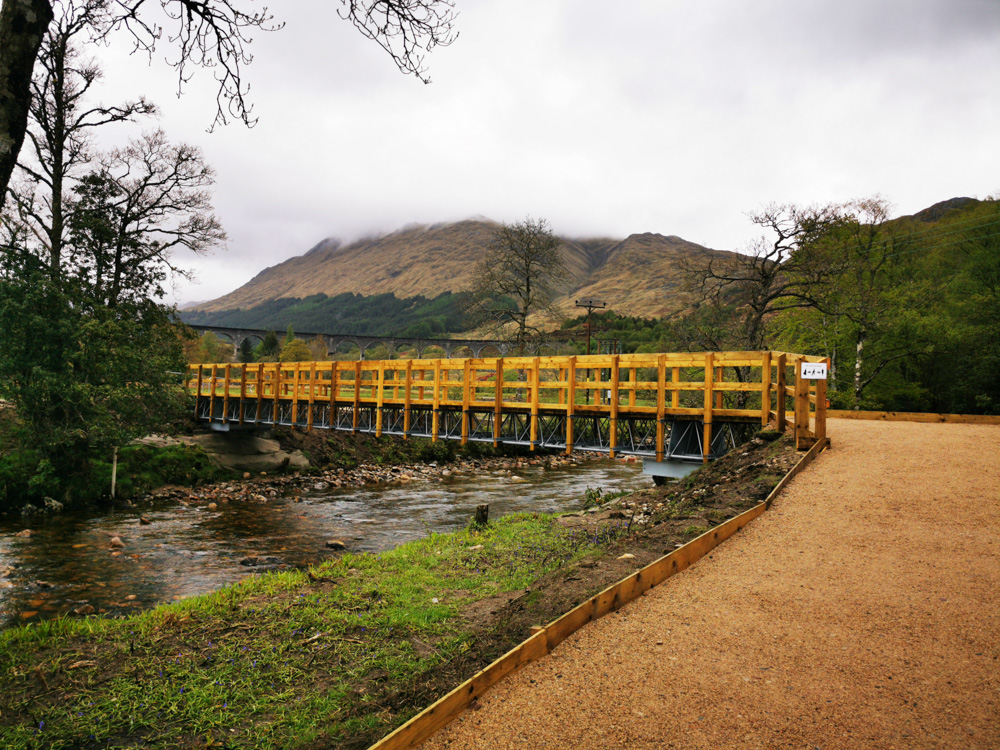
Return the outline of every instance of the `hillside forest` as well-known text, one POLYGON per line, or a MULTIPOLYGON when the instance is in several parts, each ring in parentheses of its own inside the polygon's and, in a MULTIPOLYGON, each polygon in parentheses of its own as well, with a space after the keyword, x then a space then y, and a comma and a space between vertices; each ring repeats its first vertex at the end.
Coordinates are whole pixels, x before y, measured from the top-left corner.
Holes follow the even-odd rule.
MULTIPOLYGON (((891 219, 886 201, 876 197, 838 206, 769 206, 751 217, 763 233, 736 262, 720 262, 717 255, 684 259, 685 290, 696 301, 679 313, 665 317, 623 316, 610 309, 591 316, 592 351, 636 352, 780 349, 828 356, 831 361, 830 397, 833 408, 1000 414, 1000 201, 962 198, 939 203, 915 215, 891 219)), ((274 300, 248 309, 181 313, 184 322, 202 324, 424 338, 463 333, 468 327, 461 294, 445 293, 433 298, 345 294, 274 300)), ((586 353, 586 314, 564 320, 543 337, 547 347, 556 351, 586 353)), ((230 354, 226 346, 201 346, 202 354, 230 354)), ((239 359, 250 361, 254 355, 245 351, 239 359)), ((198 347, 189 347, 196 362, 198 347)))

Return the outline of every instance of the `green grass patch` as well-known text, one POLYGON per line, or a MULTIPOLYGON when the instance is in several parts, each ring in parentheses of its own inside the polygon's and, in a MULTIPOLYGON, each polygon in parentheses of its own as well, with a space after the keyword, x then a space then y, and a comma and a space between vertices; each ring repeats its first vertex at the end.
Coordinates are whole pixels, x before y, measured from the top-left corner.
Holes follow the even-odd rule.
POLYGON ((483 529, 432 535, 382 554, 347 554, 310 570, 252 576, 220 591, 121 619, 60 619, 16 628, 0 635, 0 683, 5 697, 0 732, 9 748, 111 746, 293 748, 321 738, 324 746, 372 740, 389 730, 401 704, 411 714, 427 701, 420 689, 441 667, 472 648, 478 625, 461 615, 469 604, 526 587, 543 574, 602 547, 609 539, 566 533, 546 515, 519 515, 502 519, 483 529), (408 692, 418 695, 413 706, 398 697, 408 692))

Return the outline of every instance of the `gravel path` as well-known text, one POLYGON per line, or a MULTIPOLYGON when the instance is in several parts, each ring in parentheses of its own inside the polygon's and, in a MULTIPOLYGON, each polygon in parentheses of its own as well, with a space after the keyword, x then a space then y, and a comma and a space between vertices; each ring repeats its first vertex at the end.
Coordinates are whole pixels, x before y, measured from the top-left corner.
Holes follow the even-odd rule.
POLYGON ((789 486, 770 511, 699 563, 620 611, 582 629, 550 654, 497 686, 472 710, 433 737, 423 748, 853 748, 1000 748, 1000 427, 983 425, 890 423, 837 420, 829 423, 833 446, 789 486))

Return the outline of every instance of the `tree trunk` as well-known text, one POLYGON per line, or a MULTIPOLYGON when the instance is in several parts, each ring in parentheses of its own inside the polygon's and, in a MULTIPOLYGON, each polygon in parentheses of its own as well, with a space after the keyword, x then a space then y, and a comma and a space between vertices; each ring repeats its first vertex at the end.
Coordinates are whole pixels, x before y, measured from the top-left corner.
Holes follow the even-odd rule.
POLYGON ((862 377, 863 352, 866 341, 866 330, 863 328, 858 331, 856 349, 856 358, 854 372, 854 392, 853 394, 854 410, 859 410, 861 394, 863 389, 862 377))
POLYGON ((0 209, 4 204, 8 186, 26 133, 30 100, 30 84, 34 65, 46 30, 54 15, 49 0, 3 0, 0 10, 0 209))

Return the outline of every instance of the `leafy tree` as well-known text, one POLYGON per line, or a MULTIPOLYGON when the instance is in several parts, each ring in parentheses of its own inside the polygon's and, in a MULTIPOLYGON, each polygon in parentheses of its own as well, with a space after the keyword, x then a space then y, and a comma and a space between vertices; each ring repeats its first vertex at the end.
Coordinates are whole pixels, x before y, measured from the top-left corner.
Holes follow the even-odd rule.
POLYGON ((318 335, 308 343, 311 355, 309 359, 316 361, 328 361, 329 357, 327 344, 325 340, 322 336, 318 335))
POLYGON ((286 343, 282 348, 279 357, 279 362, 296 362, 311 361, 313 358, 311 350, 306 342, 301 339, 296 338, 291 341, 286 343))
POLYGON ((256 362, 254 348, 250 342, 249 338, 244 338, 240 343, 238 354, 238 361, 245 364, 248 363, 256 362))
POLYGON ((523 221, 501 225, 496 231, 487 249, 486 255, 476 265, 473 284, 469 298, 469 310, 476 322, 502 335, 506 331, 521 349, 530 335, 538 335, 539 329, 528 322, 531 315, 544 312, 554 313, 552 303, 555 296, 555 285, 566 277, 566 270, 560 252, 560 241, 550 230, 546 221, 527 219, 523 221))
POLYGON ((224 363, 233 361, 232 348, 227 342, 222 342, 213 332, 205 332, 202 336, 189 343, 185 348, 185 354, 190 364, 201 364, 224 363))
POLYGON ((0 397, 15 404, 21 448, 34 452, 40 458, 29 490, 35 496, 56 495, 72 479, 86 478, 93 453, 105 453, 162 425, 179 410, 185 399, 174 374, 184 368, 181 347, 168 309, 148 300, 114 309, 95 303, 86 285, 79 282, 53 282, 47 266, 31 255, 7 253, 0 280, 0 397))
POLYGON ((276 362, 281 352, 281 345, 278 340, 276 333, 270 330, 255 350, 255 357, 258 362, 276 362))
MULTIPOLYGON (((130 32, 135 49, 152 55, 163 38, 176 47, 170 58, 177 71, 180 87, 192 77, 194 67, 210 67, 218 83, 214 124, 224 124, 232 116, 251 126, 253 120, 242 69, 253 59, 248 50, 254 32, 279 29, 282 25, 266 10, 247 12, 234 0, 162 0, 154 4, 141 0, 62 0, 61 4, 89 8, 88 31, 95 40, 105 39, 116 28, 130 32)), ((0 209, 24 138, 27 124, 32 70, 47 28, 54 16, 54 0, 5 0, 0 7, 0 209)), ((423 55, 437 45, 449 45, 455 36, 452 30, 455 14, 451 0, 345 0, 341 16, 386 50, 403 73, 410 73, 427 83, 423 55)))

